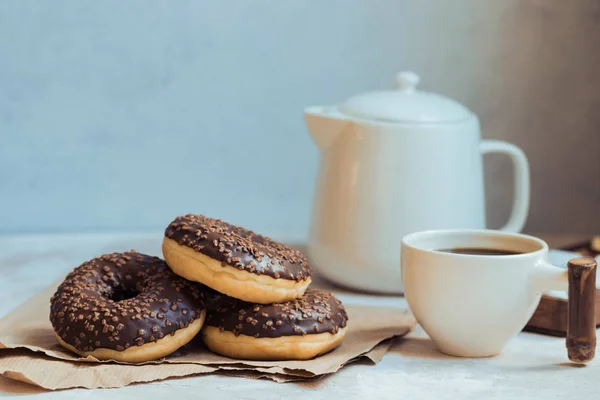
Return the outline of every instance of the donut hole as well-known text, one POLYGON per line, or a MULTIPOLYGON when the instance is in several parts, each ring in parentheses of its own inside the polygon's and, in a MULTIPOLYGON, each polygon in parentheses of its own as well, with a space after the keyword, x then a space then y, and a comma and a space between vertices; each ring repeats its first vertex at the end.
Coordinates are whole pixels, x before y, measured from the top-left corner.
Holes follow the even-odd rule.
POLYGON ((108 295, 107 297, 114 302, 118 302, 130 299, 137 297, 140 293, 134 288, 130 288, 118 287, 113 289, 113 292, 108 295))

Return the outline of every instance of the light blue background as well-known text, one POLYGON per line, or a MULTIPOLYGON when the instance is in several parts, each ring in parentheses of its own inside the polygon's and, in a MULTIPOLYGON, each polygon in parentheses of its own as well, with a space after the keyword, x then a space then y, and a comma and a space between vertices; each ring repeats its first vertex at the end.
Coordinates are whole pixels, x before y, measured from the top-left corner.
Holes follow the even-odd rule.
MULTIPOLYGON (((217 216, 273 236, 304 237, 307 233, 318 153, 303 125, 302 110, 306 105, 335 103, 361 91, 393 87, 396 71, 412 68, 422 76, 422 87, 446 94, 466 104, 481 116, 486 137, 506 138, 526 148, 536 173, 535 145, 526 143, 522 131, 530 131, 520 118, 523 82, 531 81, 526 57, 540 44, 513 27, 530 27, 529 15, 543 27, 558 26, 539 2, 521 2, 437 1, 414 2, 386 0, 286 1, 267 0, 189 1, 84 1, 0 0, 0 232, 108 230, 137 230, 163 228, 175 215, 191 212, 217 216), (499 76, 504 71, 527 72, 521 81, 508 82, 499 76), (524 40, 515 42, 509 34, 514 31, 524 40), (500 110, 507 119, 493 120, 500 110)), ((492 221, 502 224, 510 203, 510 171, 506 162, 504 176, 497 167, 489 170, 508 181, 491 192, 492 221)), ((548 87, 548 81, 541 79, 538 85, 548 87)), ((538 221, 547 221, 547 215, 538 215, 538 221)))
POLYGON ((307 104, 336 102, 351 94, 377 85, 393 85, 398 55, 384 62, 386 54, 398 53, 393 40, 388 39, 398 33, 396 22, 400 6, 362 2, 351 8, 346 1, 317 2, 239 1, 117 1, 27 2, 13 1, 0 4, 0 131, 3 139, 0 154, 0 176, 4 207, 0 211, 3 231, 30 230, 140 229, 165 225, 175 215, 188 212, 206 213, 265 231, 302 235, 306 231, 318 154, 303 126, 302 111, 307 104))

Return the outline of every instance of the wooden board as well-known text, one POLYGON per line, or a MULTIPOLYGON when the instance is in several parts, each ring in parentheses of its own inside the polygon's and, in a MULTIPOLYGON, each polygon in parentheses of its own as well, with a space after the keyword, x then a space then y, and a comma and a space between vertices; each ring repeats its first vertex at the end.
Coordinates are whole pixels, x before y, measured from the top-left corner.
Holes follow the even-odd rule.
MULTIPOLYGON (((525 330, 549 335, 565 337, 567 326, 567 309, 568 303, 567 299, 550 295, 543 295, 539 305, 532 317, 524 329, 525 330)), ((599 239, 593 239, 582 243, 568 246, 561 246, 562 250, 573 251, 586 256, 590 256, 594 257, 600 254, 600 249, 598 249, 596 243, 599 239)), ((597 290, 595 307, 596 315, 596 326, 600 326, 600 290, 597 290)))

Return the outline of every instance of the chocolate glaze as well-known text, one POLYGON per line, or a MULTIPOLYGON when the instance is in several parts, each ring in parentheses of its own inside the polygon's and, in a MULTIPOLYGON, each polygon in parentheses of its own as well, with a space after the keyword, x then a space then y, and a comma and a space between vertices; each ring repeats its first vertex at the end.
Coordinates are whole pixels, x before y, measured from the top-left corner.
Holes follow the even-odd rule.
POLYGON ((265 305, 244 302, 213 291, 207 297, 207 308, 208 312, 206 326, 218 327, 221 331, 229 331, 237 335, 243 335, 268 338, 314 334, 328 332, 334 334, 347 325, 348 316, 341 302, 330 293, 315 289, 308 289, 302 298, 283 303, 265 305))
POLYGON ((245 271, 259 275, 264 274, 274 278, 301 281, 306 280, 311 274, 306 258, 300 251, 289 247, 246 229, 232 225, 220 220, 210 218, 200 215, 189 214, 184 216, 177 217, 166 229, 165 236, 180 244, 221 262, 223 266, 232 266, 245 271))
POLYGON ((190 282, 174 274, 162 259, 138 253, 133 250, 129 252, 107 254, 84 263, 73 270, 59 287, 51 299, 50 320, 56 332, 62 340, 81 351, 92 351, 98 348, 104 348, 122 351, 130 347, 156 341, 185 327, 200 317, 204 308, 205 286, 190 282))

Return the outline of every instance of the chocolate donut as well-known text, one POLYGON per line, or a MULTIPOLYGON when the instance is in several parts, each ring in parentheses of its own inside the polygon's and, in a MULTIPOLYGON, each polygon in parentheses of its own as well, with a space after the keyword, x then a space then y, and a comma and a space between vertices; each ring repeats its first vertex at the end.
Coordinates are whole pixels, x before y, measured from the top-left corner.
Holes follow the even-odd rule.
POLYGON ((132 251, 128 252, 107 254, 86 262, 73 270, 60 285, 51 299, 50 319, 60 345, 84 357, 91 356, 101 360, 114 360, 128 362, 143 362, 164 357, 187 343, 200 331, 205 319, 205 287, 176 276, 161 259, 132 251))
POLYGON ((198 215, 189 214, 176 218, 166 229, 162 248, 164 257, 168 265, 177 274, 190 280, 200 282, 220 292, 241 300, 264 304, 289 301, 301 297, 311 281, 311 271, 305 257, 301 252, 246 229, 229 224, 220 220, 198 215))
POLYGON ((332 350, 341 343, 346 333, 348 317, 342 303, 331 294, 317 289, 308 289, 302 298, 284 303, 266 305, 249 303, 218 294, 211 294, 207 303, 208 314, 205 326, 201 334, 206 345, 215 353, 234 358, 264 360, 309 359, 332 350))

